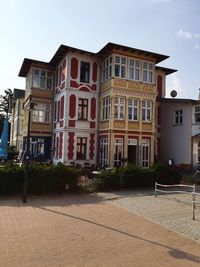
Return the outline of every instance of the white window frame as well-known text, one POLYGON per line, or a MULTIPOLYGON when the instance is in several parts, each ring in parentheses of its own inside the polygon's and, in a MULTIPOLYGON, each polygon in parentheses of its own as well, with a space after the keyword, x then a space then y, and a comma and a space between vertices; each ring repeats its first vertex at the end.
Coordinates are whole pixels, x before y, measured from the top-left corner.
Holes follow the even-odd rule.
POLYGON ((103 62, 102 75, 102 81, 104 81, 110 79, 112 76, 112 56, 108 58, 103 62))
POLYGON ((39 104, 35 105, 32 116, 32 120, 33 122, 44 123, 50 123, 51 121, 51 105, 49 104, 37 103, 39 104))
POLYGON ((125 98, 123 97, 115 97, 114 102, 115 100, 114 105, 115 110, 114 115, 115 119, 123 120, 124 118, 124 114, 125 102, 125 98))
POLYGON ((143 140, 141 147, 141 167, 144 168, 148 168, 149 166, 149 153, 150 151, 149 146, 150 148, 149 144, 149 140, 143 140))
POLYGON ((152 112, 152 101, 148 100, 142 100, 142 121, 145 122, 151 122, 152 112))
POLYGON ((196 123, 200 123, 200 106, 195 106, 194 109, 194 122, 196 123))
POLYGON ((43 69, 35 68, 33 68, 33 87, 35 88, 46 89, 51 90, 53 87, 53 75, 51 71, 43 69), (49 86, 50 84, 50 88, 49 86))
POLYGON ((140 61, 138 60, 133 59, 129 59, 129 80, 133 80, 138 81, 140 80, 140 61))
POLYGON ((110 116, 110 97, 107 97, 103 99, 102 102, 102 120, 108 120, 110 116))
POLYGON ((174 113, 174 123, 175 125, 179 125, 183 124, 183 110, 181 109, 177 110, 175 110, 174 113))
POLYGON ((131 121, 138 121, 138 115, 139 107, 139 103, 138 99, 130 98, 128 100, 128 120, 131 121))
POLYGON ((123 157, 123 138, 115 138, 114 141, 114 166, 117 167, 121 166, 121 162, 122 164, 121 160, 123 157), (120 155, 120 151, 121 153, 121 158, 120 155), (116 158, 115 156, 116 154, 116 158))
POLYGON ((154 81, 154 64, 149 62, 143 61, 142 66, 142 81, 148 83, 153 83, 154 81))
POLYGON ((109 155, 109 147, 108 138, 101 138, 100 145, 100 149, 101 147, 100 152, 101 150, 100 155, 100 163, 102 167, 108 166, 109 160, 108 162, 109 158, 108 159, 109 155))
POLYGON ((116 56, 115 55, 114 76, 117 78, 125 79, 126 78, 126 74, 127 70, 126 69, 127 59, 126 57, 116 56), (120 69, 119 70, 119 75, 116 75, 116 68, 120 69))

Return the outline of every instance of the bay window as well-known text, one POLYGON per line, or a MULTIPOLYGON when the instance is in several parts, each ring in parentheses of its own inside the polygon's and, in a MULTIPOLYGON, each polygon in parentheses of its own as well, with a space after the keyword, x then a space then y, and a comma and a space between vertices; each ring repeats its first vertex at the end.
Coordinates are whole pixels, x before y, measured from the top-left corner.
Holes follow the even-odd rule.
POLYGON ((100 164, 103 168, 104 167, 108 165, 108 138, 101 138, 100 145, 100 164))
POLYGON ((125 99, 122 97, 115 97, 115 101, 114 105, 115 109, 114 117, 117 119, 124 119, 124 105, 125 99))
POLYGON ((146 122, 150 122, 151 120, 151 108, 152 104, 151 101, 145 100, 143 100, 142 103, 142 121, 146 122))
POLYGON ((130 59, 129 62, 129 78, 130 80, 134 80, 139 81, 140 79, 140 61, 132 59, 130 59))
POLYGON ((117 138, 115 139, 114 148, 114 166, 117 167, 121 166, 121 160, 123 157, 123 139, 121 138, 117 138))
POLYGON ((104 120, 108 120, 110 115, 110 98, 108 97, 104 99, 103 98, 102 105, 102 119, 104 120))
POLYGON ((34 122, 46 123, 50 123, 51 121, 51 105, 49 104, 45 104, 39 103, 35 105, 33 112, 33 117, 32 117, 34 122))
POLYGON ((88 99, 79 98, 78 107, 78 119, 81 120, 87 120, 88 116, 88 99))
POLYGON ((102 75, 102 81, 104 81, 110 78, 111 78, 112 74, 112 57, 110 57, 103 62, 102 75))
POLYGON ((138 100, 136 99, 129 99, 128 102, 128 119, 132 121, 137 121, 138 119, 138 100))
POLYGON ((143 63, 143 82, 153 83, 153 65, 152 63, 144 62, 143 63))
POLYGON ((33 87, 37 88, 46 89, 52 89, 53 85, 53 76, 52 72, 42 69, 34 68, 33 71, 33 87))
POLYGON ((115 56, 115 77, 124 78, 126 78, 126 59, 125 57, 115 56))

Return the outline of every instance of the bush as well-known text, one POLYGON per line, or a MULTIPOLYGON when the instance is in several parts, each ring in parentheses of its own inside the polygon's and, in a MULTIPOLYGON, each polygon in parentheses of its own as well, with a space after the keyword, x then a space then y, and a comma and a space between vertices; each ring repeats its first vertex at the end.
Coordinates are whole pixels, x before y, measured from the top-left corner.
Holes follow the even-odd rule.
POLYGON ((153 166, 149 169, 145 169, 137 167, 132 165, 128 165, 127 167, 115 169, 111 171, 109 170, 102 171, 100 175, 96 178, 94 182, 95 186, 95 190, 100 191, 104 190, 108 191, 109 190, 128 189, 140 187, 153 187, 156 181, 162 184, 175 184, 179 183, 182 177, 180 172, 176 169, 167 165, 161 163, 157 163, 157 164, 153 166))
MULTIPOLYGON (((66 184, 69 191, 76 191, 78 188, 78 183, 79 171, 61 164, 57 166, 53 165, 42 165, 35 163, 31 163, 28 167, 28 193, 40 194, 43 193, 60 193, 66 191, 66 184)), ((0 194, 22 193, 24 180, 24 166, 20 167, 9 162, 4 167, 0 168, 0 194)))

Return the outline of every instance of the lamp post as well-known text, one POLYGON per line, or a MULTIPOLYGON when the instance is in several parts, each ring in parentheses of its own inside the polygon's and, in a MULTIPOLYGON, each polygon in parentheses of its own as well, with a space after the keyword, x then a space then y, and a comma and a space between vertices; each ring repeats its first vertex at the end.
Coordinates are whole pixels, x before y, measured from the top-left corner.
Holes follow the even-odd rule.
POLYGON ((34 107, 33 101, 32 103, 31 100, 31 95, 30 98, 28 108, 28 126, 27 133, 26 144, 24 156, 24 161, 25 165, 24 170, 24 177, 23 194, 23 203, 27 203, 27 198, 28 180, 28 172, 30 157, 30 131, 31 115, 31 111, 34 107))

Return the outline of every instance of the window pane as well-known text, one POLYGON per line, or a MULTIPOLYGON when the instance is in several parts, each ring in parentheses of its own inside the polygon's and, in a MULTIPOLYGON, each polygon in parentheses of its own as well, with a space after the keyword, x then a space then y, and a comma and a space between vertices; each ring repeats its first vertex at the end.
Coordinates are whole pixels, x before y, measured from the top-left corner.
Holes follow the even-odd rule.
POLYGON ((120 66, 115 64, 115 76, 118 77, 120 76, 120 66))

